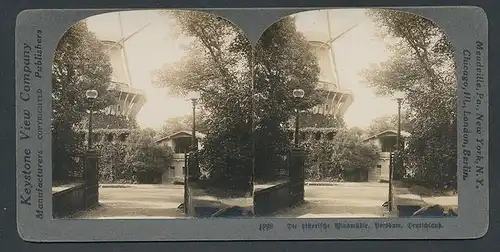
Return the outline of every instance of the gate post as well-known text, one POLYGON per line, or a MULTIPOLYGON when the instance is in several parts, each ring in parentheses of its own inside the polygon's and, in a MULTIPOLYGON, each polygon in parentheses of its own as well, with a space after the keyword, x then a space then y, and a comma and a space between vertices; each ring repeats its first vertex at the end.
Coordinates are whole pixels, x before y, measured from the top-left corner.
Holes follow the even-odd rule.
POLYGON ((188 178, 189 182, 194 182, 198 180, 200 176, 201 172, 200 171, 198 156, 198 152, 197 150, 193 150, 189 152, 189 153, 187 161, 187 167, 189 167, 187 171, 188 171, 188 178))
POLYGON ((194 207, 192 203, 192 198, 191 191, 192 191, 189 187, 196 184, 200 176, 200 170, 198 158, 198 150, 192 150, 185 154, 185 159, 184 182, 184 213, 188 216, 194 216, 195 212, 194 207))
POLYGON ((298 148, 292 148, 290 152, 290 164, 289 162, 290 168, 289 172, 290 186, 290 205, 294 205, 303 201, 304 201, 304 188, 305 180, 304 176, 305 156, 305 150, 298 148))
POLYGON ((98 205, 99 197, 99 188, 98 175, 99 157, 96 151, 92 150, 88 150, 85 156, 84 167, 84 182, 85 186, 84 197, 84 205, 85 209, 89 209, 98 205))
POLYGON ((393 189, 394 163, 394 154, 395 153, 391 152, 389 158, 389 176, 388 181, 389 185, 388 196, 388 210, 391 214, 394 208, 394 200, 393 189))

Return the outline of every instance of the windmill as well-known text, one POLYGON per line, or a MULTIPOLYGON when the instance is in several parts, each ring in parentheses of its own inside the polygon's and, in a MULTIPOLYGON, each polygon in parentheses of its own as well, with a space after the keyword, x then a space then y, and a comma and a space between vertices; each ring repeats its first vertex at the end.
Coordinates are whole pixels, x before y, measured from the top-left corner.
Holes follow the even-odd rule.
POLYGON ((317 89, 326 91, 326 95, 323 103, 311 109, 313 113, 338 117, 343 116, 354 100, 353 93, 349 90, 344 88, 340 85, 338 69, 333 48, 333 43, 337 41, 357 26, 357 24, 352 26, 339 34, 333 37, 329 10, 323 11, 311 12, 315 16, 311 16, 310 20, 313 20, 309 27, 315 27, 312 29, 305 29, 301 31, 309 42, 318 60, 320 71, 319 81, 316 87, 317 89), (326 30, 315 29, 318 27, 317 23, 324 23, 325 19, 327 25, 326 30), (320 14, 324 12, 324 16, 320 14))
POLYGON ((150 25, 150 22, 129 35, 125 35, 123 27, 121 12, 114 12, 88 18, 86 21, 89 30, 92 31, 105 47, 105 52, 109 56, 113 70, 111 83, 108 90, 117 94, 118 100, 117 104, 109 107, 105 110, 106 114, 116 116, 124 116, 128 118, 135 118, 146 101, 146 96, 144 91, 139 89, 133 88, 131 75, 129 66, 129 62, 125 48, 125 42, 136 35, 150 25))

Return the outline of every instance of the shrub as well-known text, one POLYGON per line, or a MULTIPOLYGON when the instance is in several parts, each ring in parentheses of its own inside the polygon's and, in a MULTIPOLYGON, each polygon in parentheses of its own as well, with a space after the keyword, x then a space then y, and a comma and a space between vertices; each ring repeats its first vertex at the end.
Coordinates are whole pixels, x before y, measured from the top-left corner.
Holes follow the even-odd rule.
POLYGON ((331 140, 327 138, 323 138, 319 140, 314 139, 308 139, 304 145, 308 153, 306 161, 306 173, 307 179, 313 180, 332 181, 361 181, 365 180, 369 169, 374 168, 379 158, 379 153, 377 148, 373 145, 363 142, 360 136, 354 132, 346 130, 342 130, 331 140))

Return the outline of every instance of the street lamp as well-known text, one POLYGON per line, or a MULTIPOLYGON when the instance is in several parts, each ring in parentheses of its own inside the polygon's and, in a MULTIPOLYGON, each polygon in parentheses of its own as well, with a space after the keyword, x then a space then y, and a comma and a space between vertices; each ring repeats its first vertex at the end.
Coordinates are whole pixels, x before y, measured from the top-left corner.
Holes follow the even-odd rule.
POLYGON ((98 96, 98 91, 96 90, 87 90, 85 94, 86 94, 86 98, 91 102, 89 109, 89 114, 88 133, 88 149, 90 150, 92 147, 92 126, 93 108, 93 102, 98 96))
POLYGON ((400 145, 401 137, 401 105, 404 97, 404 93, 399 91, 394 93, 394 98, 396 99, 398 106, 398 125, 396 142, 396 146, 397 156, 393 156, 392 164, 389 167, 389 193, 388 206, 389 212, 392 212, 393 208, 393 186, 394 168, 394 164, 395 162, 397 167, 400 171, 399 163, 400 164, 399 160, 401 149, 401 143, 400 145))
POLYGON ((300 114, 299 103, 299 99, 303 98, 305 93, 303 89, 294 89, 292 94, 296 101, 296 106, 297 106, 296 110, 295 127, 295 135, 294 142, 296 149, 299 145, 299 118, 300 114))
POLYGON ((196 138, 196 124, 195 115, 196 117, 195 111, 197 103, 200 98, 200 93, 196 91, 188 92, 188 98, 192 103, 192 117, 193 115, 192 124, 191 149, 189 157, 188 162, 185 168, 184 179, 184 212, 187 216, 189 213, 189 193, 188 189, 189 175, 190 170, 189 168, 194 162, 196 157, 194 157, 195 153, 197 149, 196 138))

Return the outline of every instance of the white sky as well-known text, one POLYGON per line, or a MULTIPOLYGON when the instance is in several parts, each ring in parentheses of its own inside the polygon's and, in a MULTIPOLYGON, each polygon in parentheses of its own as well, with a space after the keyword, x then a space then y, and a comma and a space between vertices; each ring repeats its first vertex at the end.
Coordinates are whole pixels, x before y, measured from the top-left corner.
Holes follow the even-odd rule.
MULTIPOLYGON (((155 11, 130 11, 121 13, 124 34, 129 35, 151 22, 149 26, 128 40, 125 45, 130 68, 132 87, 145 90, 148 100, 139 113, 137 119, 141 127, 161 128, 167 118, 184 115, 191 113, 191 104, 183 99, 169 97, 166 89, 156 88, 152 85, 152 73, 166 64, 170 64, 180 60, 184 54, 183 47, 189 43, 189 39, 178 38, 172 24, 173 21, 161 16, 155 11)), ((334 36, 355 24, 359 25, 333 44, 339 75, 339 82, 342 88, 350 89, 354 95, 354 101, 345 114, 345 122, 350 126, 367 127, 374 118, 396 113, 397 106, 392 99, 379 97, 363 82, 359 72, 373 64, 385 61, 389 55, 384 43, 377 38, 375 33, 376 27, 364 14, 362 9, 332 10, 330 15, 332 30, 334 36)), ((116 13, 97 16, 88 23, 90 30, 95 32, 99 38, 104 37, 111 37, 118 41, 121 37, 118 22, 118 17, 116 13)), ((310 23, 312 19, 319 20, 325 20, 323 25, 314 25, 315 29, 326 33, 326 18, 318 19, 318 14, 324 17, 324 13, 320 13, 316 11, 297 15, 297 25, 299 29, 311 29, 310 23)))

